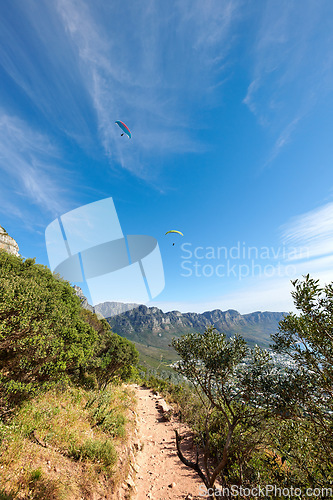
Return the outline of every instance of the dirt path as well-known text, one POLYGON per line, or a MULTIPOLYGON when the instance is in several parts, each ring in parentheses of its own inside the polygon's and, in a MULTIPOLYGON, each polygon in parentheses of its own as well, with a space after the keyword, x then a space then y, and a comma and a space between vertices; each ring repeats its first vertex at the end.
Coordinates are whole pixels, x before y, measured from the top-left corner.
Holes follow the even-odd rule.
POLYGON ((141 500, 150 499, 155 500, 186 499, 190 500, 197 498, 200 492, 199 486, 202 482, 195 472, 186 466, 179 460, 176 450, 174 429, 181 430, 177 422, 167 422, 156 406, 161 397, 154 395, 152 391, 138 386, 133 386, 138 400, 137 408, 139 427, 139 438, 143 447, 137 454, 137 468, 136 485, 137 493, 133 496, 133 500, 141 500))

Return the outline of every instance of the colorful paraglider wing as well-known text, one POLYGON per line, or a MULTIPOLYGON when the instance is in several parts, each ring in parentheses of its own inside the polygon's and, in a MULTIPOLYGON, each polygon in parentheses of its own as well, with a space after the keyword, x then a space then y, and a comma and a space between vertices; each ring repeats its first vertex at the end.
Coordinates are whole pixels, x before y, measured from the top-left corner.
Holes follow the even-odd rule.
POLYGON ((165 235, 171 233, 175 233, 179 234, 183 236, 183 233, 179 231, 175 230, 169 230, 171 231, 167 231, 165 234, 165 235))
POLYGON ((129 129, 126 125, 126 124, 121 121, 117 121, 115 122, 123 131, 123 132, 127 134, 130 139, 131 137, 131 133, 129 129))

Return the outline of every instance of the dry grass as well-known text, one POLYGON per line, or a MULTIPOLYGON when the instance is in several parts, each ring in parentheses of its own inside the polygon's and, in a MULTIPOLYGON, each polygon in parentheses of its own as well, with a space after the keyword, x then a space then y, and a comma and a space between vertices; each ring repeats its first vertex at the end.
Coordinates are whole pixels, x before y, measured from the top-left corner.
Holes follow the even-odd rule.
POLYGON ((127 469, 124 451, 132 426, 130 408, 134 406, 133 395, 129 389, 124 387, 112 387, 107 390, 99 393, 76 388, 70 388, 49 392, 25 404, 7 425, 0 424, 0 500, 19 499, 46 499, 50 500, 93 499, 103 497, 111 498, 117 486, 123 479, 127 469), (122 467, 118 461, 119 453, 122 457, 122 467))

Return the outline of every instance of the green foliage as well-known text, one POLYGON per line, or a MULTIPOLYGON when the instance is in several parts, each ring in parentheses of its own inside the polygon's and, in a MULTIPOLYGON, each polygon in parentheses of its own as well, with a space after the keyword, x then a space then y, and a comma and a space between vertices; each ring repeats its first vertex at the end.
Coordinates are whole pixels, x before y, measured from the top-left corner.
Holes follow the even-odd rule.
POLYGON ((139 354, 133 343, 111 331, 109 323, 104 319, 98 319, 94 313, 83 309, 81 313, 84 320, 98 333, 99 341, 93 355, 85 367, 86 372, 81 374, 81 381, 85 387, 105 389, 110 382, 114 383, 116 379, 123 381, 127 381, 138 376, 135 367, 138 361, 139 354))
POLYGON ((81 309, 81 316, 84 320, 87 323, 98 333, 99 337, 102 337, 111 330, 109 324, 104 318, 100 319, 97 316, 97 315, 86 309, 81 309))
POLYGON ((92 427, 97 427, 110 436, 114 438, 122 438, 126 435, 125 426, 127 421, 125 417, 126 410, 128 409, 132 402, 127 398, 124 399, 119 396, 115 399, 115 390, 111 391, 100 391, 98 394, 94 394, 87 402, 86 407, 89 411, 92 427), (114 400, 117 399, 117 407, 114 406, 114 400))
POLYGON ((298 316, 292 313, 287 316, 280 323, 279 331, 272 336, 274 343, 273 348, 278 352, 288 355, 293 361, 295 365, 294 369, 289 370, 289 375, 294 378, 294 386, 292 390, 293 399, 302 410, 314 420, 319 421, 325 416, 332 415, 333 409, 333 296, 333 283, 321 288, 318 281, 311 278, 307 274, 303 282, 297 280, 293 282, 295 289, 292 293, 296 308, 301 312, 298 316))
POLYGON ((198 391, 207 407, 215 408, 223 414, 229 424, 244 422, 258 414, 264 412, 257 410, 259 406, 263 409, 264 395, 258 392, 258 387, 262 381, 273 374, 273 369, 268 353, 258 347, 251 349, 247 346, 245 341, 239 335, 227 340, 225 335, 218 333, 215 328, 210 327, 202 334, 190 334, 181 338, 173 340, 173 346, 182 358, 175 368, 188 379, 198 391))
POLYGON ((280 324, 279 330, 273 337, 274 343, 273 347, 277 352, 286 354, 293 361, 294 366, 286 370, 286 381, 283 387, 276 387, 277 397, 284 400, 288 418, 294 417, 292 422, 287 422, 280 429, 278 447, 291 463, 299 475, 311 485, 322 485, 333 484, 333 396, 333 283, 323 287, 319 286, 319 280, 315 280, 306 275, 303 281, 297 280, 293 281, 294 289, 292 295, 299 315, 290 312, 280 324))
POLYGON ((69 283, 53 275, 47 267, 36 264, 33 259, 23 259, 0 250, 0 380, 1 384, 0 401, 3 409, 7 403, 14 403, 34 394, 41 388, 46 388, 66 377, 76 375, 76 380, 88 388, 105 388, 108 383, 116 378, 126 380, 134 375, 133 366, 137 363, 138 354, 133 344, 110 331, 110 327, 106 320, 99 320, 95 314, 81 308, 80 301, 69 283))
POLYGON ((30 472, 30 482, 34 482, 39 480, 42 476, 42 472, 41 468, 38 468, 31 471, 30 472))
POLYGON ((133 343, 124 338, 117 335, 110 331, 104 333, 101 344, 96 352, 95 356, 89 365, 89 371, 93 372, 96 376, 99 388, 104 389, 109 383, 117 378, 126 381, 134 375, 133 366, 137 364, 139 357, 139 355, 133 343))
POLYGON ((69 456, 77 460, 89 460, 100 463, 105 468, 112 467, 115 463, 117 459, 117 454, 113 444, 110 440, 89 439, 78 446, 74 444, 70 447, 69 452, 69 456))
POLYGON ((289 419, 281 421, 277 423, 272 434, 272 443, 275 449, 277 450, 285 465, 284 473, 285 479, 288 483, 293 485, 314 488, 320 486, 325 487, 333 484, 333 472, 331 463, 327 460, 327 456, 322 446, 322 442, 325 437, 325 432, 308 419, 289 419))
POLYGON ((31 259, 23 259, 0 251, 0 377, 2 388, 2 396, 17 399, 35 392, 39 385, 44 385, 85 364, 92 355, 98 339, 97 332, 82 319, 80 303, 69 283, 54 277, 48 268, 37 264, 31 259))
POLYGON ((272 366, 267 352, 257 348, 252 349, 248 348, 245 341, 239 335, 227 340, 224 335, 217 332, 215 328, 210 327, 202 334, 190 334, 178 339, 174 339, 172 344, 181 358, 176 369, 192 383, 202 403, 200 414, 202 420, 198 422, 198 427, 204 452, 204 459, 206 474, 204 480, 206 486, 213 487, 218 476, 224 484, 228 484, 235 471, 230 475, 233 463, 237 463, 239 470, 238 480, 242 480, 242 468, 249 460, 253 452, 258 446, 263 444, 266 429, 265 418, 268 414, 268 408, 265 402, 265 396, 258 388, 267 377, 272 377, 272 366), (216 463, 210 472, 208 463, 213 457, 216 463))

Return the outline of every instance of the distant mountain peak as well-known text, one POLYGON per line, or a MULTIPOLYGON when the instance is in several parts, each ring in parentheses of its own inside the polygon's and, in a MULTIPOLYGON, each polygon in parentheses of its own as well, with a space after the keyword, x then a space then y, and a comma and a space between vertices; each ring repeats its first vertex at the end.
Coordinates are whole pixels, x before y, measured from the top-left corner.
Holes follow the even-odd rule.
POLYGON ((106 302, 98 304, 94 306, 94 310, 99 312, 99 313, 103 315, 104 318, 112 317, 118 315, 136 308, 140 307, 139 304, 133 303, 126 303, 110 301, 111 302, 106 302))
POLYGON ((108 318, 113 316, 118 315, 135 308, 139 307, 139 305, 134 303, 109 302, 100 303, 95 306, 90 305, 82 290, 79 286, 75 285, 73 287, 77 296, 78 296, 81 302, 82 307, 95 313, 98 317, 103 318, 108 318))

